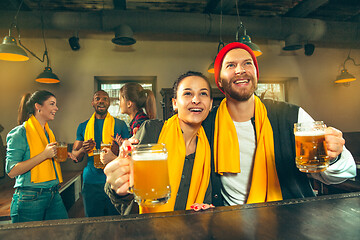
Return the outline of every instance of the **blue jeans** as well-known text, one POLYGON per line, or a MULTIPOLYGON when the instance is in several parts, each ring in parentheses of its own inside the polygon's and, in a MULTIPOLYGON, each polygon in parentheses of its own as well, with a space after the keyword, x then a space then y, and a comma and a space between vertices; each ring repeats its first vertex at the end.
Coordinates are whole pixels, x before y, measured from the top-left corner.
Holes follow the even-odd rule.
POLYGON ((111 202, 109 197, 106 194, 104 190, 104 185, 106 184, 88 184, 84 183, 83 186, 82 193, 85 215, 87 217, 93 217, 104 216, 119 215, 119 213, 116 209, 111 202))
POLYGON ((19 222, 38 221, 44 220, 67 219, 68 215, 66 209, 64 205, 61 197, 58 191, 58 187, 54 187, 50 189, 38 188, 31 188, 25 187, 23 188, 17 188, 13 196, 11 204, 10 213, 11 219, 13 223, 19 222))

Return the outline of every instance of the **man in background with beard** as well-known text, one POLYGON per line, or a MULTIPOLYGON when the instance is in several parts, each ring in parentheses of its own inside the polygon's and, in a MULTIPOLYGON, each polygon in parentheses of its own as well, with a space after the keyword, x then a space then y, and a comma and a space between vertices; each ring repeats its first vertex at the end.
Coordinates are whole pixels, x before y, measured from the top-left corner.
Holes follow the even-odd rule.
POLYGON ((101 143, 112 143, 111 149, 115 154, 119 148, 113 137, 126 139, 130 137, 128 127, 124 121, 114 118, 107 112, 110 105, 110 100, 107 92, 100 90, 93 95, 92 105, 95 111, 91 118, 84 122, 79 124, 72 152, 78 162, 82 161, 85 155, 87 155, 87 165, 84 169, 83 174, 83 179, 82 194, 85 212, 85 216, 90 217, 103 216, 118 215, 118 213, 103 190, 106 181, 106 177, 102 169, 95 168, 92 150, 101 148, 101 143))
POLYGON ((219 53, 216 58, 214 67, 215 73, 215 81, 219 89, 225 94, 225 98, 221 103, 219 107, 213 110, 203 124, 209 140, 212 151, 212 175, 211 173, 213 203, 215 206, 257 203, 315 196, 308 177, 317 179, 326 184, 336 184, 356 176, 356 168, 354 160, 350 152, 344 146, 345 141, 342 136, 342 132, 334 128, 328 127, 325 132, 325 142, 330 160, 330 166, 323 172, 309 174, 301 172, 296 168, 295 159, 295 150, 294 123, 300 122, 315 121, 302 108, 288 103, 269 100, 260 100, 254 93, 257 87, 259 76, 258 65, 255 55, 249 47, 238 42, 227 44, 219 53))

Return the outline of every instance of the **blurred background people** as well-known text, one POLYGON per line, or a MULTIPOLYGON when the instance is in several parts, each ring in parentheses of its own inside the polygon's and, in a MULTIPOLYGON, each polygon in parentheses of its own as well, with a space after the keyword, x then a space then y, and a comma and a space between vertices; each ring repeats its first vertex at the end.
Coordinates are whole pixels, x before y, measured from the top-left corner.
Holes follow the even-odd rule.
POLYGON ((152 91, 147 89, 143 89, 143 88, 140 84, 132 82, 128 82, 120 89, 120 93, 119 97, 121 113, 129 115, 131 120, 130 124, 130 135, 132 136, 145 120, 152 119, 156 119, 156 104, 155 97, 152 91), (143 109, 145 109, 146 115, 143 110, 143 109))
POLYGON ((93 149, 101 149, 101 143, 111 144, 111 148, 116 154, 119 148, 114 138, 126 139, 130 137, 128 128, 125 122, 111 116, 108 112, 108 110, 110 103, 109 95, 103 90, 99 90, 93 95, 92 104, 95 111, 91 118, 80 124, 77 129, 76 140, 74 144, 72 153, 76 158, 75 162, 79 162, 83 160, 84 156, 87 155, 87 164, 83 171, 83 181, 82 194, 85 212, 85 216, 90 217, 113 215, 119 214, 111 203, 109 198, 104 192, 104 188, 106 177, 102 168, 95 168, 94 164, 93 149))

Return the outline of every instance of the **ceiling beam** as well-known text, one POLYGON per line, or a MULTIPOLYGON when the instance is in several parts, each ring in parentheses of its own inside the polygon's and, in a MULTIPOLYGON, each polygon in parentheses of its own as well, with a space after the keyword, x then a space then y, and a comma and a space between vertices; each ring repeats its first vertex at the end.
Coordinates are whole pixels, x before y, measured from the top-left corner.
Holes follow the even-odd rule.
MULTIPOLYGON (((220 15, 216 14, 212 14, 212 19, 208 18, 207 14, 200 14, 165 12, 110 10, 98 12, 54 12, 48 11, 44 13, 45 29, 59 32, 72 31, 78 31, 102 35, 112 33, 119 24, 126 24, 130 26, 134 32, 134 35, 141 34, 144 36, 154 36, 153 40, 165 40, 170 38, 175 35, 186 36, 187 40, 194 39, 199 35, 208 40, 212 37, 218 37, 220 33, 219 28, 212 26, 220 22, 220 15)), ((261 17, 249 17, 241 16, 242 20, 246 23, 247 29, 252 29, 250 34, 253 39, 274 40, 282 41, 288 36, 292 34, 299 34, 302 42, 311 42, 315 44, 330 45, 338 47, 348 47, 359 48, 358 40, 359 24, 350 22, 327 22, 322 20, 306 18, 298 18, 276 17, 269 18, 261 17)), ((24 11, 19 14, 18 19, 18 25, 21 30, 41 30, 41 19, 38 17, 41 13, 24 11)), ((233 41, 236 30, 237 20, 237 16, 223 16, 222 37, 226 42, 233 41)), ((17 13, 14 11, 0 11, 0 30, 6 33, 10 24, 8 19, 10 19, 17 13)), ((23 33, 22 38, 27 37, 23 33)), ((35 31, 28 31, 31 33, 35 31)))
POLYGON ((113 0, 114 10, 126 10, 126 0, 113 0))
POLYGON ((207 13, 220 14, 220 13, 222 9, 223 14, 227 14, 228 13, 234 8, 236 4, 235 1, 237 0, 208 0, 207 4, 205 8, 204 13, 207 13))
POLYGON ((302 18, 306 17, 314 11, 318 9, 320 7, 329 2, 329 0, 304 0, 299 4, 297 5, 293 8, 288 11, 284 16, 287 17, 295 17, 302 18))

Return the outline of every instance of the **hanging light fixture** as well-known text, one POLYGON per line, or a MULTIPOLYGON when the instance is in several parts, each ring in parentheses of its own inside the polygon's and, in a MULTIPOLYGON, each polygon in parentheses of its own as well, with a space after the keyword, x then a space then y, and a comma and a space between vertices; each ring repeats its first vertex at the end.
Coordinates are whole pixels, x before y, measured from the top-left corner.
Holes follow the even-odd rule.
MULTIPOLYGON (((220 2, 220 19, 219 34, 220 38, 219 36, 219 42, 217 50, 217 54, 216 55, 218 54, 222 47, 224 47, 224 44, 222 40, 222 17, 223 19, 222 14, 222 0, 220 2)), ((216 56, 215 57, 212 63, 209 65, 208 70, 209 73, 214 74, 214 67, 216 56)))
POLYGON ((9 31, 9 35, 4 38, 3 42, 0 46, 0 59, 10 61, 25 61, 29 59, 26 53, 23 49, 24 49, 37 59, 42 62, 44 62, 46 56, 47 65, 44 70, 36 79, 37 82, 46 83, 56 83, 60 82, 60 81, 56 74, 52 73, 52 70, 50 66, 50 61, 48 56, 48 52, 45 39, 44 28, 43 15, 41 15, 42 34, 44 45, 44 53, 42 59, 41 59, 34 53, 23 45, 21 41, 20 35, 20 31, 17 25, 17 17, 22 5, 25 0, 22 0, 19 6, 17 13, 11 26, 9 31), (11 32, 12 28, 16 28, 19 36, 18 38, 19 44, 22 48, 16 45, 16 41, 14 37, 12 37, 11 32))
POLYGON ((24 50, 20 47, 17 44, 15 37, 12 36, 12 30, 15 29, 17 30, 19 38, 19 42, 20 40, 20 32, 17 26, 17 17, 20 9, 22 5, 23 1, 22 1, 20 5, 12 23, 9 30, 9 35, 4 37, 2 44, 0 44, 0 60, 11 61, 27 61, 29 58, 24 50))
POLYGON ((350 57, 350 53, 351 51, 350 49, 349 53, 342 66, 344 68, 341 71, 340 75, 337 76, 335 82, 336 83, 349 83, 356 80, 355 76, 349 73, 347 69, 345 67, 346 62, 348 61, 352 61, 355 66, 360 66, 360 64, 356 64, 354 59, 350 57))
POLYGON ((112 40, 113 43, 119 45, 127 46, 132 45, 136 43, 136 41, 133 37, 133 32, 130 26, 129 26, 125 24, 120 24, 115 30, 115 36, 112 40))
POLYGON ((55 83, 59 83, 60 81, 57 75, 52 72, 52 68, 50 66, 50 59, 49 59, 47 47, 45 39, 44 28, 43 15, 41 15, 42 39, 43 37, 44 47, 44 52, 41 60, 37 55, 27 48, 21 43, 20 38, 19 39, 19 44, 27 51, 33 56, 41 62, 44 62, 46 57, 46 67, 45 67, 43 72, 39 74, 37 78, 36 79, 37 82, 44 83, 48 83, 50 84, 55 83))
MULTIPOLYGON (((215 55, 214 61, 209 65, 208 70, 209 73, 214 74, 214 66, 216 57, 215 55)), ((218 52, 219 54, 219 52, 224 46, 224 44, 220 38, 220 40, 218 46, 217 54, 218 52)))
POLYGON ((244 44, 251 48, 255 55, 257 57, 261 55, 262 55, 262 50, 261 52, 260 47, 251 41, 251 37, 246 34, 246 29, 241 20, 240 19, 238 7, 238 2, 239 1, 235 0, 236 4, 238 26, 236 34, 236 41, 244 44))
POLYGON ((246 33, 246 29, 242 23, 240 23, 240 25, 237 30, 236 35, 236 41, 237 41, 246 45, 251 48, 255 55, 257 57, 261 55, 262 55, 262 51, 261 51, 259 46, 257 44, 253 43, 252 42, 250 36, 249 37, 246 33), (239 30, 243 29, 242 30, 242 31, 239 30))
POLYGON ((282 49, 285 51, 294 51, 302 48, 303 46, 300 40, 300 35, 295 33, 290 35, 285 38, 285 45, 282 49))

